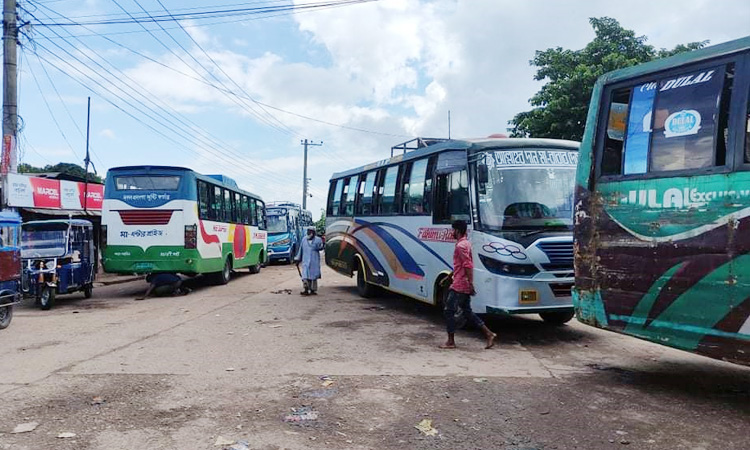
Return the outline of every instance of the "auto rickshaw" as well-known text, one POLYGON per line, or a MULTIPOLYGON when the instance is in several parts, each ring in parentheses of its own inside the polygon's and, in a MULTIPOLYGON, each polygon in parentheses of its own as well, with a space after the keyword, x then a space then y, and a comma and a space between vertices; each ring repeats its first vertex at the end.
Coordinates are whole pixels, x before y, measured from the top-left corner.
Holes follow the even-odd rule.
POLYGON ((7 328, 11 323, 13 312, 13 306, 21 301, 19 286, 21 278, 20 236, 21 218, 15 211, 0 211, 0 329, 7 328))
POLYGON ((89 220, 68 219, 64 220, 48 220, 27 222, 22 225, 21 255, 23 264, 22 289, 25 296, 35 298, 38 305, 45 311, 54 306, 56 295, 82 291, 86 299, 92 297, 96 268, 96 255, 93 234, 93 225, 89 220))

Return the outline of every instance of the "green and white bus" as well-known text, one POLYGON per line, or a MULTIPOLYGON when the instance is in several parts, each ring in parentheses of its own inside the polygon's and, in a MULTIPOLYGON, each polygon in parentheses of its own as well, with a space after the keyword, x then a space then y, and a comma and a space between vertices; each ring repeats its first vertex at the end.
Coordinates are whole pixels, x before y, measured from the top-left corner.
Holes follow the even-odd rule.
POLYGON ((228 283, 232 270, 244 267, 256 274, 266 262, 267 244, 265 205, 261 197, 239 189, 233 179, 220 175, 201 175, 187 168, 160 166, 130 166, 110 169, 107 175, 102 215, 103 265, 107 273, 161 273, 210 274, 218 284, 228 283))
POLYGON ((748 134, 750 77, 750 37, 613 72, 600 77, 594 88, 577 171, 575 218, 575 285, 573 296, 578 319, 584 323, 719 359, 750 366, 750 138, 748 134))

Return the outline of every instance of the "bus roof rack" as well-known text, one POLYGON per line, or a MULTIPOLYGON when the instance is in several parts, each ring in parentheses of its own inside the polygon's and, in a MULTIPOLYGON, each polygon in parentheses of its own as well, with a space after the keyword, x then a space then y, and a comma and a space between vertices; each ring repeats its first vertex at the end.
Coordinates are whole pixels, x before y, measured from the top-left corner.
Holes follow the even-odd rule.
POLYGON ((394 151, 399 150, 403 151, 403 155, 408 151, 415 150, 439 143, 444 142, 450 140, 446 138, 422 138, 418 137, 396 145, 391 148, 391 157, 395 156, 394 155, 394 151))

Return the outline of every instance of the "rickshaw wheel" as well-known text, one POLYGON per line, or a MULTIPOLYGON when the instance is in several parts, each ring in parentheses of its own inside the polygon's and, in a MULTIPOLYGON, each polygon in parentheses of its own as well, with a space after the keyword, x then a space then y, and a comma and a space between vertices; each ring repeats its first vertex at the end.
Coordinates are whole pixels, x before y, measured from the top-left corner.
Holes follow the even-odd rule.
POLYGON ((93 293, 93 285, 89 284, 84 287, 83 292, 86 299, 90 299, 92 297, 93 293))
POLYGON ((0 307, 0 330, 8 327, 12 319, 13 311, 13 306, 7 306, 3 307, 0 307))
POLYGON ((44 287, 39 298, 39 303, 42 310, 47 310, 51 309, 54 304, 55 300, 55 290, 49 287, 44 287))

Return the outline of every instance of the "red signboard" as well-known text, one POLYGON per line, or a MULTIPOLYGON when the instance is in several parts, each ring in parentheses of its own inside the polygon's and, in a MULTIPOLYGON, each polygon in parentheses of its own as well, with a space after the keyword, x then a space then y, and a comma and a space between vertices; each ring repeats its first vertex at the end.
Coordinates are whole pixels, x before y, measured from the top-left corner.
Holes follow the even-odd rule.
POLYGON ((33 191, 34 206, 38 208, 49 208, 58 209, 61 207, 60 198, 60 184, 58 180, 39 178, 30 178, 33 191))

